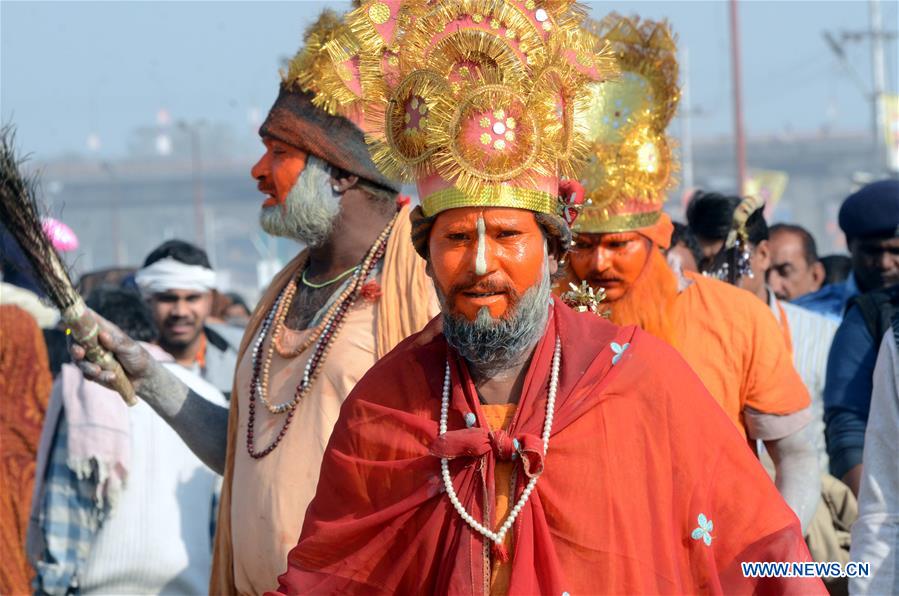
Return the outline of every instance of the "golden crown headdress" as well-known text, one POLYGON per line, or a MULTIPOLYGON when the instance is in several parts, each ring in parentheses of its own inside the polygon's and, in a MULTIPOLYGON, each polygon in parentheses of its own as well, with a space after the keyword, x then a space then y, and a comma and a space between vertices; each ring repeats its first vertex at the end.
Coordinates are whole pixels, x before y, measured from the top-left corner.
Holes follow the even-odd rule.
POLYGON ((653 225, 658 221, 668 191, 674 184, 675 161, 672 155, 672 143, 665 131, 676 110, 679 97, 676 43, 667 23, 623 17, 614 12, 592 26, 595 33, 610 44, 622 72, 620 78, 600 86, 593 84, 588 109, 583 112, 591 146, 589 158, 579 177, 586 190, 587 202, 575 227, 576 231, 597 233, 631 230, 653 225))
POLYGON ((340 115, 360 124, 362 120, 362 92, 359 74, 359 46, 349 26, 342 16, 329 9, 325 9, 314 23, 307 28, 304 34, 304 44, 289 62, 286 70, 281 72, 282 82, 286 87, 314 94, 313 104, 331 115, 340 115))
POLYGON ((303 45, 281 73, 282 80, 279 94, 259 132, 280 140, 318 157, 337 167, 388 189, 398 190, 399 184, 383 175, 373 162, 363 133, 365 129, 364 105, 359 68, 361 59, 358 43, 351 29, 343 19, 331 10, 325 10, 305 32, 303 45))
POLYGON ((603 79, 614 71, 614 62, 597 37, 581 27, 583 12, 576 3, 565 0, 449 0, 429 2, 424 0, 376 0, 364 3, 346 17, 358 47, 357 60, 370 145, 375 163, 389 176, 418 182, 424 213, 429 216, 449 208, 464 206, 499 206, 516 207, 557 214, 559 177, 575 175, 577 162, 588 145, 577 112, 587 107, 586 83, 603 79))

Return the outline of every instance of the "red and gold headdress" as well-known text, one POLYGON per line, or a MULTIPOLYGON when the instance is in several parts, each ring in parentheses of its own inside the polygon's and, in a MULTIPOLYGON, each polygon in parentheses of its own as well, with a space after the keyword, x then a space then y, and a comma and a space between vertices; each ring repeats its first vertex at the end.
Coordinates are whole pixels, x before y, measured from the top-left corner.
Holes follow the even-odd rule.
POLYGON ((587 201, 575 226, 575 232, 598 233, 629 231, 653 226, 659 222, 667 191, 674 185, 673 175, 676 165, 672 155, 672 143, 664 132, 676 110, 679 96, 675 40, 666 22, 641 21, 638 17, 629 19, 613 13, 594 25, 594 30, 600 38, 610 43, 622 72, 619 78, 606 84, 593 86, 585 123, 592 145, 587 165, 581 170, 580 179, 585 188, 587 201))
POLYGON ((576 112, 587 107, 587 83, 601 80, 614 70, 614 62, 596 37, 581 27, 582 10, 570 0, 441 0, 375 0, 361 4, 346 19, 360 47, 358 69, 365 106, 366 130, 374 161, 386 175, 418 183, 423 213, 429 217, 447 209, 466 206, 497 206, 521 208, 554 215, 560 214, 559 179, 576 173, 577 160, 588 146, 576 112))

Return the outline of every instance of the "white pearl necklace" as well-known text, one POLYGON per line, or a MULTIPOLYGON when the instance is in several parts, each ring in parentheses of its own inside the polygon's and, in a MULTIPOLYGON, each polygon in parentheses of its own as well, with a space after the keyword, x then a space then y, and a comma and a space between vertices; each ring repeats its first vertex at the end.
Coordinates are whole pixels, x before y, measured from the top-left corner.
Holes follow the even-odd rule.
MULTIPOLYGON (((441 458, 441 469, 444 487, 451 502, 457 512, 468 525, 478 532, 498 545, 502 545, 506 534, 511 528, 515 520, 525 505, 537 482, 538 477, 534 477, 529 480, 518 501, 509 513, 498 531, 494 532, 476 520, 465 508, 459 500, 453 486, 448 466, 449 458, 441 458)), ((549 440, 553 420, 558 383, 560 359, 560 341, 557 336, 555 344, 542 438, 545 456, 548 450, 549 440)), ((444 435, 447 431, 447 420, 451 389, 451 378, 449 361, 446 363, 439 426, 439 436, 444 435)))

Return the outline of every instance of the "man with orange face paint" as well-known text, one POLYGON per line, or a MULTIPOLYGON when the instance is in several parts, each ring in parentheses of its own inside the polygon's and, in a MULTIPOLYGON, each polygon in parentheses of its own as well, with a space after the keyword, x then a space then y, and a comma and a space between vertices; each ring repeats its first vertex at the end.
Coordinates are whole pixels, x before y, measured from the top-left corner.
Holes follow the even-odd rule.
POLYGON ((744 438, 764 441, 775 463, 777 488, 806 527, 815 513, 819 488, 809 394, 793 365, 790 351, 772 313, 750 293, 692 272, 673 272, 662 253, 669 247, 673 226, 662 208, 671 179, 672 158, 664 131, 675 110, 678 99, 676 49, 667 24, 610 17, 600 24, 600 34, 616 48, 624 74, 620 80, 600 88, 593 97, 589 123, 594 152, 582 175, 589 203, 576 224, 574 243, 560 288, 585 282, 595 289, 604 288, 611 320, 621 325, 637 325, 677 348, 744 438))
MULTIPOLYGON (((360 64, 351 30, 335 15, 327 10, 306 33, 305 45, 288 66, 276 100, 259 132, 266 151, 251 172, 264 196, 259 223, 270 234, 300 241, 307 247, 275 277, 248 324, 240 352, 230 409, 210 408, 147 361, 139 347, 109 326, 105 337, 142 397, 158 411, 205 462, 224 475, 210 594, 257 594, 273 588, 318 482, 322 454, 345 398, 371 365, 405 337, 422 328, 438 309, 426 268, 409 243, 409 208, 397 200, 398 185, 375 168, 365 143, 358 81, 360 64)), ((91 379, 105 380, 89 364, 81 364, 91 379)))
POLYGON ((412 240, 437 288, 442 314, 423 331, 403 342, 369 371, 346 401, 324 457, 320 482, 277 593, 289 594, 521 594, 750 592, 760 588, 818 591, 818 581, 744 579, 739 560, 808 560, 796 520, 701 382, 671 347, 635 327, 617 327, 591 312, 578 313, 551 296, 551 279, 570 243, 578 185, 559 181, 573 167, 581 131, 572 124, 590 83, 609 71, 608 55, 579 24, 578 7, 557 3, 446 0, 433 4, 375 1, 361 5, 349 18, 371 58, 396 56, 396 72, 368 91, 369 101, 384 109, 365 111, 382 125, 373 129, 372 152, 380 166, 417 182, 422 204, 413 211, 412 240), (740 513, 747 504, 759 513, 751 518, 740 513), (423 115, 426 135, 418 136, 423 115))

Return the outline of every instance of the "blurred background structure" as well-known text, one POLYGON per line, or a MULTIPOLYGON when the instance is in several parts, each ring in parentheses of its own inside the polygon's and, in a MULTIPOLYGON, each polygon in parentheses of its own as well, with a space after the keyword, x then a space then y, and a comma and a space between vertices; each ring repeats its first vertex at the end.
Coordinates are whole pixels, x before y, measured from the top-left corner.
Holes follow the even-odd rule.
MULTIPOLYGON (((272 275, 298 248, 290 243, 265 237, 256 222, 261 196, 248 172, 262 150, 255 132, 277 92, 279 66, 297 46, 303 29, 326 4, 345 11, 349 2, 4 2, 0 3, 0 121, 17 125, 19 148, 32 154, 31 167, 42 171, 43 189, 52 214, 75 230, 82 246, 71 257, 76 274, 99 268, 139 264, 151 248, 168 238, 181 238, 205 246, 216 269, 227 272, 224 290, 237 290, 253 302, 272 275)), ((899 112, 896 31, 899 27, 899 2, 872 0, 812 1, 705 0, 691 1, 587 3, 597 18, 611 11, 657 19, 668 18, 680 40, 684 99, 670 132, 680 138, 681 171, 668 208, 678 219, 691 189, 739 190, 732 88, 731 15, 737 16, 746 172, 745 190, 767 196, 769 221, 800 222, 816 236, 821 254, 843 251, 843 240, 835 221, 840 202, 859 184, 899 172, 899 112)))

